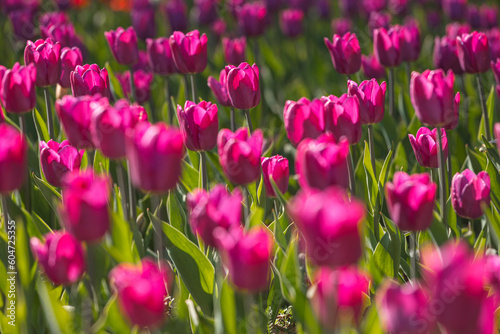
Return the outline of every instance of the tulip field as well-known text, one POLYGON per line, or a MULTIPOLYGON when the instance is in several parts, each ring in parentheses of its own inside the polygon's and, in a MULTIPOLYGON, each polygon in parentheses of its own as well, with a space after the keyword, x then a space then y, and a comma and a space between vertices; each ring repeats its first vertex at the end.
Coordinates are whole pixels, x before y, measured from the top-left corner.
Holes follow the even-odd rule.
POLYGON ((493 0, 5 0, 0 3, 0 214, 0 333, 184 333, 273 334, 296 333, 487 334, 500 333, 500 2, 493 0))

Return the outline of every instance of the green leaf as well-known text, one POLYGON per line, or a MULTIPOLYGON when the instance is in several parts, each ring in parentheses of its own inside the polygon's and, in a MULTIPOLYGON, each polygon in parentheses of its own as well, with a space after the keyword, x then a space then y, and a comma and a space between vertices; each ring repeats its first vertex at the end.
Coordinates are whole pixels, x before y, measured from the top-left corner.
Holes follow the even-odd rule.
POLYGON ((34 122, 38 136, 39 140, 44 140, 42 141, 48 142, 50 139, 50 135, 49 137, 47 126, 45 121, 36 108, 33 111, 33 116, 34 122))
POLYGON ((220 299, 222 315, 225 333, 232 334, 237 334, 237 318, 235 300, 235 293, 230 284, 225 279, 222 284, 221 295, 220 299))
POLYGON ((110 88, 113 95, 116 99, 120 99, 124 98, 124 94, 120 83, 114 74, 114 73, 108 61, 105 64, 105 68, 107 69, 108 73, 108 75, 111 86, 110 88))
POLYGON ((182 172, 181 181, 185 188, 190 192, 197 188, 198 186, 198 181, 199 173, 194 167, 187 163, 188 162, 183 161, 183 167, 182 172))
POLYGON ((117 304, 116 300, 117 296, 113 294, 103 309, 98 319, 91 328, 91 332, 94 333, 102 332, 104 328, 110 329, 117 333, 129 333, 131 330, 125 319, 121 313, 117 304))
POLYGON ((57 215, 58 212, 58 204, 59 204, 61 200, 61 196, 51 185, 39 178, 33 173, 32 174, 32 178, 34 181, 36 185, 40 190, 45 198, 52 208, 57 215))
MULTIPOLYGON (((488 96, 486 103, 486 111, 488 115, 490 131, 488 132, 493 133, 494 118, 495 98, 495 86, 493 85, 488 96)), ((478 133, 478 140, 482 140, 481 139, 486 133, 485 128, 485 124, 484 115, 482 115, 481 118, 480 127, 478 133)))
POLYGON ((95 171, 99 173, 103 173, 108 174, 109 172, 109 159, 103 155, 102 154, 100 150, 96 150, 93 165, 95 171))
POLYGON ((178 230, 182 232, 185 231, 187 219, 184 209, 179 202, 174 192, 175 190, 169 192, 167 200, 167 208, 169 219, 170 224, 178 230))
POLYGON ((50 283, 43 281, 39 276, 36 286, 36 290, 40 299, 41 305, 41 309, 45 315, 45 317, 49 326, 50 332, 56 334, 64 332, 60 329, 65 329, 72 328, 72 320, 70 314, 64 309, 62 304, 54 295, 49 293, 50 283))

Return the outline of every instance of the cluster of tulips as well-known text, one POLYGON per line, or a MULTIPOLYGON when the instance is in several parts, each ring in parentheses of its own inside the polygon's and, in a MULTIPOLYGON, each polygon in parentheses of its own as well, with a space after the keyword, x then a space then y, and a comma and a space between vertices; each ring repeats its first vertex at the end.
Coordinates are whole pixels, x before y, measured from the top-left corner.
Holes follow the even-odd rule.
MULTIPOLYGON (((466 0, 417 1, 427 9, 427 25, 438 28, 446 16, 446 36, 435 36, 433 54, 422 54, 422 22, 407 16, 419 5, 408 0, 369 0, 313 1, 194 0, 191 15, 201 28, 190 32, 187 1, 171 0, 159 5, 173 33, 157 38, 156 5, 146 0, 108 2, 112 9, 129 9, 132 26, 103 33, 119 74, 108 64, 85 64, 90 54, 65 11, 90 5, 80 2, 56 0, 58 11, 41 14, 38 29, 29 29, 41 4, 10 0, 2 4, 17 38, 24 41, 24 65, 0 66, 0 142, 0 187, 3 221, 2 239, 10 240, 7 225, 10 219, 20 224, 18 250, 20 280, 27 307, 40 307, 52 332, 126 332, 134 328, 143 331, 258 333, 291 331, 313 333, 368 332, 376 328, 389 333, 496 333, 500 303, 500 187, 500 123, 495 123, 494 102, 500 95, 500 35, 497 6, 467 4, 466 0), (296 41, 308 32, 307 18, 329 18, 333 7, 344 17, 331 20, 332 39, 312 34, 305 38, 324 41, 323 50, 331 58, 342 92, 303 97, 283 102, 278 125, 267 124, 254 114, 270 111, 268 57, 259 51, 259 39, 271 29, 273 16, 283 36, 296 41), (451 158, 460 148, 449 139, 469 130, 476 114, 469 111, 463 97, 476 101, 480 112, 479 151, 467 149, 466 161, 451 158), (220 44, 226 67, 216 68, 210 54, 220 44), (73 322, 76 330, 62 329, 63 318, 78 319, 81 308, 91 314, 73 322), (423 56, 432 60, 434 69, 421 68, 419 61, 423 56), (484 83, 492 72, 495 81, 488 96, 484 83), (398 162, 417 161, 412 169, 399 168, 398 162), (366 25, 363 45, 358 38, 360 25, 366 25), (156 108, 158 94, 163 94, 163 111, 156 108), (23 249, 24 232, 29 238, 30 252, 23 249), (414 157, 405 155, 403 146, 413 149, 414 157), (156 92, 158 80, 164 84, 165 92, 156 92), (256 53, 249 58, 247 38, 256 53), (475 97, 469 80, 473 74, 476 86, 475 97), (203 76, 208 68, 219 76, 203 76), (219 15, 221 9, 227 10, 228 20, 219 15), (397 76, 403 63, 406 76, 397 76), (45 115, 37 110, 45 102, 45 115), (240 36, 231 34, 231 23, 240 36)), ((2 333, 11 330, 4 316, 0 321, 2 333)), ((9 262, 2 256, 6 273, 9 262)))

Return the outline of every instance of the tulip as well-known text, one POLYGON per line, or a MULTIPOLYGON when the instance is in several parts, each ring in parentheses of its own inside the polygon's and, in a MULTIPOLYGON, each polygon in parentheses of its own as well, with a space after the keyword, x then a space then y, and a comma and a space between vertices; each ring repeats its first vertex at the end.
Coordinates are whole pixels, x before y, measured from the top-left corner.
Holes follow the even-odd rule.
POLYGON ((500 58, 498 58, 495 63, 493 60, 491 63, 491 67, 495 80, 497 84, 496 89, 499 96, 500 96, 500 58))
POLYGON ((46 26, 57 25, 66 24, 70 22, 70 20, 67 13, 63 12, 56 11, 54 12, 48 12, 41 15, 39 19, 39 25, 42 26, 46 26))
POLYGON ((55 108, 65 133, 71 145, 79 149, 91 149, 95 148, 90 129, 92 113, 97 110, 106 108, 109 102, 108 102, 107 98, 103 98, 99 95, 93 96, 89 96, 73 97, 68 95, 59 100, 56 101, 55 108))
POLYGON ((189 223, 193 231, 200 236, 205 244, 212 247, 216 247, 216 242, 214 238, 214 232, 216 228, 221 228, 228 230, 232 227, 237 226, 241 226, 241 211, 243 198, 241 193, 237 188, 231 194, 223 184, 217 185, 208 192, 202 189, 198 189, 187 195, 187 206, 189 214, 189 223))
POLYGON ((79 170, 84 151, 71 146, 68 140, 65 140, 59 143, 50 139, 48 142, 40 141, 39 147, 40 151, 40 162, 43 172, 48 183, 55 187, 61 187, 64 176, 68 173, 74 170, 79 170))
POLYGON ((258 180, 261 173, 261 166, 260 162, 263 143, 263 136, 261 130, 256 130, 250 136, 246 128, 240 128, 234 133, 227 129, 223 129, 218 133, 217 144, 220 163, 224 173, 230 182, 239 185, 245 185, 258 180))
POLYGON ((325 129, 333 134, 336 140, 339 141, 342 136, 346 137, 348 141, 351 145, 358 143, 361 138, 362 133, 360 115, 360 104, 357 97, 348 97, 346 93, 340 97, 340 98, 332 95, 323 99, 325 104, 325 129))
POLYGON ((359 0, 339 0, 338 3, 340 9, 343 14, 343 16, 350 16, 350 17, 354 16, 358 14, 358 6, 360 5, 359 0))
POLYGON ((356 34, 348 32, 344 36, 333 35, 333 43, 326 38, 324 40, 326 45, 329 50, 334 68, 341 74, 349 75, 356 73, 361 67, 361 49, 356 34))
POLYGON ((483 215, 482 205, 490 206, 490 178, 487 172, 483 171, 477 174, 466 168, 462 173, 456 173, 452 180, 451 187, 451 197, 452 205, 457 215, 471 220, 478 219, 483 215))
POLYGON ((185 74, 202 73, 206 67, 207 63, 207 36, 204 34, 200 36, 198 29, 185 34, 179 31, 175 31, 169 40, 173 58, 179 72, 185 74))
POLYGON ((12 69, 6 69, 0 70, 1 84, 0 95, 3 106, 7 112, 16 113, 21 113, 28 112, 35 108, 36 102, 36 98, 35 83, 37 70, 34 64, 30 64, 26 66, 22 66, 17 63, 15 63, 12 69))
POLYGON ((11 23, 13 32, 15 36, 21 40, 30 40, 34 38, 36 34, 35 27, 33 23, 34 21, 35 14, 37 14, 39 4, 36 1, 32 4, 27 4, 25 7, 14 10, 8 12, 8 16, 11 23))
POLYGON ((435 326, 434 319, 434 315, 431 315, 430 303, 430 298, 424 289, 417 284, 407 283, 401 286, 392 281, 388 281, 377 291, 376 302, 382 324, 386 333, 400 334, 409 333, 413 334, 424 333, 432 333, 435 326))
POLYGON ((60 78, 58 82, 60 86, 64 88, 68 88, 71 86, 70 79, 70 73, 75 70, 76 66, 83 66, 83 57, 81 52, 79 48, 75 47, 71 48, 66 47, 61 50, 61 74, 60 78))
POLYGON ((443 70, 444 71, 452 70, 455 75, 460 75, 464 73, 459 61, 457 47, 456 39, 452 39, 447 36, 441 37, 443 38, 436 37, 435 40, 433 58, 434 62, 434 66, 443 70))
POLYGON ((467 8, 467 20, 470 25, 473 29, 480 29, 481 25, 481 18, 480 16, 478 7, 472 4, 469 4, 467 8))
POLYGON ((303 27, 304 11, 297 9, 287 9, 281 13, 280 18, 280 27, 283 34, 291 38, 299 36, 303 31, 303 27))
POLYGON ((140 39, 145 40, 149 38, 153 38, 156 34, 155 17, 155 10, 154 6, 148 3, 149 4, 145 6, 140 8, 133 8, 130 13, 131 13, 131 19, 133 27, 137 34, 140 39))
POLYGON ((346 34, 347 32, 352 31, 352 21, 348 18, 337 18, 332 20, 331 25, 332 30, 333 34, 338 34, 336 35, 342 36, 346 34))
POLYGON ((26 65, 33 63, 37 69, 36 76, 35 85, 40 87, 51 86, 58 83, 61 73, 61 64, 60 57, 61 45, 58 43, 53 43, 51 39, 44 40, 40 39, 33 43, 32 41, 28 41, 24 54, 24 61, 26 65))
POLYGON ((318 0, 316 3, 316 9, 318 12, 320 18, 324 20, 328 20, 330 18, 331 10, 331 6, 329 1, 327 0, 318 0))
POLYGON ((224 56, 226 62, 231 65, 237 65, 246 61, 246 40, 245 36, 240 38, 236 38, 234 39, 224 38, 222 41, 224 56))
POLYGON ((270 180, 272 180, 275 182, 277 189, 283 194, 287 192, 289 180, 289 160, 279 155, 277 155, 269 158, 265 157, 261 157, 261 164, 263 175, 263 179, 267 197, 276 197, 277 195, 270 180))
POLYGON ((51 233, 47 233, 44 237, 44 243, 34 236, 30 240, 30 244, 32 252, 35 258, 41 266, 46 276, 56 285, 70 285, 79 281, 82 277, 85 271, 86 267, 84 251, 79 241, 67 232, 56 231, 51 233))
POLYGON ((362 55, 362 70, 364 75, 369 78, 379 79, 384 77, 386 76, 386 72, 384 67, 378 62, 377 58, 373 55, 366 56, 362 55))
MULTIPOLYGON (((421 127, 417 132, 416 137, 411 134, 408 135, 410 143, 412 147, 418 162, 421 166, 429 168, 438 168, 438 148, 437 137, 438 129, 436 128, 431 131, 431 130, 425 127, 421 127)), ((445 161, 448 157, 448 144, 445 130, 441 128, 441 140, 443 147, 444 157, 445 161)))
POLYGON ((153 125, 146 122, 142 122, 137 125, 133 131, 127 131, 126 146, 127 157, 130 163, 130 171, 133 184, 145 191, 149 191, 155 193, 164 193, 175 187, 180 177, 181 173, 182 159, 184 155, 184 144, 181 132, 177 128, 168 126, 163 123, 157 123, 153 125))
POLYGON ((217 10, 217 4, 218 0, 194 0, 194 6, 192 10, 192 14, 199 25, 208 25, 215 21, 218 17, 217 10))
POLYGON ((443 0, 441 4, 443 8, 444 13, 453 21, 459 21, 463 19, 464 18, 467 11, 467 0, 443 0))
MULTIPOLYGON (((273 13, 278 11, 283 5, 284 0, 265 0, 266 7, 268 11, 268 12, 273 13)), ((245 1, 243 0, 239 0, 243 2, 245 1)))
POLYGON ((392 16, 390 13, 386 12, 371 12, 369 16, 368 27, 371 34, 372 36, 375 30, 380 28, 389 29, 391 21, 392 21, 392 16))
POLYGON ((227 80, 227 91, 232 106, 237 109, 246 110, 256 107, 260 103, 261 95, 259 83, 259 68, 254 63, 251 67, 248 63, 242 63, 237 67, 231 65, 226 66, 227 80))
POLYGON ((244 35, 248 37, 254 37, 259 36, 263 34, 269 22, 269 19, 266 6, 260 2, 255 2, 253 3, 246 3, 240 7, 237 13, 237 18, 239 26, 244 35))
POLYGON ((386 67, 392 67, 399 66, 402 60, 401 56, 400 41, 399 32, 400 26, 393 26, 388 31, 384 28, 374 29, 374 54, 378 62, 382 65, 386 67))
POLYGON ((493 287, 493 291, 497 298, 500 291, 500 256, 492 254, 485 257, 485 267, 487 283, 493 287))
POLYGON ((462 69, 467 73, 477 74, 485 72, 489 70, 490 58, 490 50, 487 35, 475 31, 470 34, 464 34, 457 37, 457 48, 458 56, 462 69))
POLYGON ((187 100, 183 109, 179 104, 177 107, 177 112, 179 124, 186 147, 192 151, 208 151, 212 149, 216 146, 219 127, 218 122, 218 106, 210 102, 202 101, 197 104, 187 100))
POLYGON ((401 27, 400 36, 400 40, 401 60, 407 62, 413 62, 417 60, 420 54, 421 48, 421 42, 420 33, 419 29, 417 25, 406 25, 401 27))
POLYGON ((366 13, 376 12, 380 12, 386 8, 387 4, 386 5, 387 0, 362 0, 362 4, 360 8, 360 9, 366 13))
POLYGON ((100 240, 110 228, 110 214, 108 208, 108 204, 110 197, 111 183, 108 176, 95 174, 92 169, 83 171, 76 170, 67 174, 63 179, 62 204, 60 211, 64 227, 70 233, 79 241, 96 242, 100 240))
POLYGON ((396 172, 392 182, 388 182, 385 186, 388 209, 391 217, 401 230, 406 231, 422 231, 430 227, 432 222, 435 197, 437 185, 433 183, 428 174, 417 174, 409 175, 404 172, 396 172))
POLYGON ((337 185, 346 188, 349 186, 349 176, 347 162, 349 151, 349 141, 345 138, 341 138, 337 145, 332 134, 325 134, 315 139, 304 139, 299 145, 297 149, 296 160, 296 171, 299 176, 299 184, 305 188, 309 188, 324 189, 333 185, 337 185))
POLYGON ((288 100, 285 104, 283 115, 286 132, 289 139, 295 147, 303 140, 307 138, 317 139, 325 130, 325 110, 324 105, 320 100, 316 99, 310 101, 306 98, 300 98, 297 102, 288 100))
POLYGON ((411 100, 417 116, 422 123, 435 127, 442 127, 449 129, 456 127, 458 123, 458 112, 460 100, 460 94, 458 91, 454 97, 453 93, 455 77, 452 71, 449 70, 446 76, 443 70, 439 69, 434 71, 427 70, 420 74, 413 71, 410 84, 410 92, 411 100))
POLYGON ((219 18, 218 18, 211 24, 210 29, 212 33, 213 33, 216 38, 217 41, 219 41, 222 36, 226 33, 227 27, 227 26, 224 20, 219 18))
POLYGON ((499 23, 498 18, 498 7, 494 6, 489 6, 485 4, 483 4, 480 8, 480 13, 482 25, 483 28, 488 29, 497 28, 499 23))
POLYGON ((327 266, 333 268, 341 267, 357 263, 362 254, 362 248, 360 232, 362 222, 365 215, 365 210, 361 202, 353 198, 349 201, 346 192, 336 187, 331 187, 322 191, 314 190, 301 190, 288 204, 289 214, 303 236, 306 247, 306 254, 311 263, 320 266, 327 266))
MULTIPOLYGON (((150 100, 151 88, 151 84, 154 78, 152 73, 141 70, 133 71, 134 84, 135 92, 135 98, 137 103, 142 104, 150 100)), ((126 71, 121 74, 117 73, 115 75, 117 79, 120 83, 124 94, 127 98, 131 96, 130 79, 130 71, 126 71)))
POLYGON ((151 69, 155 74, 164 75, 169 75, 177 73, 178 71, 173 58, 168 38, 163 37, 156 39, 146 39, 147 49, 147 60, 151 69))
POLYGON ((487 34, 489 43, 490 45, 491 59, 492 61, 496 61, 500 56, 500 28, 493 28, 489 30, 487 34))
POLYGON ((167 17, 172 31, 185 31, 188 26, 187 7, 184 0, 170 0, 164 4, 163 8, 164 12, 167 17))
POLYGON ((310 291, 312 292, 311 301, 312 307, 321 324, 326 328, 334 331, 338 322, 346 318, 352 318, 355 322, 359 323, 362 313, 364 305, 369 292, 369 281, 365 274, 361 272, 355 267, 347 267, 334 270, 322 266, 315 274, 314 279, 314 285, 310 291))
POLYGON ((135 128, 137 124, 147 121, 147 114, 145 108, 135 104, 131 105, 125 100, 119 100, 114 107, 109 105, 92 113, 90 127, 90 131, 92 136, 92 140, 96 147, 101 151, 103 155, 111 159, 123 159, 126 155, 126 147, 125 143, 126 133, 129 129, 135 128))
POLYGON ((364 81, 358 86, 354 81, 350 80, 348 82, 348 96, 352 97, 356 97, 359 102, 359 106, 360 120, 361 124, 375 124, 381 122, 384 116, 385 97, 386 87, 386 83, 379 84, 374 78, 370 80, 364 81))
POLYGON ((500 154, 500 123, 495 123, 494 128, 494 133, 497 145, 497 148, 500 154))
POLYGON ((212 91, 218 102, 223 106, 230 107, 231 103, 227 90, 227 73, 225 69, 220 71, 219 80, 218 80, 211 76, 208 79, 208 85, 212 91))
POLYGON ((220 252, 222 260, 228 271, 230 282, 238 289, 252 293, 256 293, 267 289, 269 285, 270 271, 270 262, 273 250, 273 239, 270 233, 263 228, 258 227, 246 232, 240 227, 233 227, 228 231, 219 227, 214 230, 214 236, 220 252))
POLYGON ((405 15, 407 12, 409 8, 409 0, 389 0, 388 6, 389 10, 397 15, 405 15))
POLYGON ((67 23, 63 24, 56 24, 48 26, 42 26, 40 27, 42 38, 46 39, 49 38, 53 41, 60 43, 61 47, 78 47, 83 50, 85 49, 80 37, 75 33, 75 29, 72 23, 67 23))
POLYGON ((134 65, 138 60, 138 55, 137 36, 135 31, 133 27, 129 27, 126 29, 121 28, 123 27, 119 27, 115 30, 112 30, 104 33, 107 40, 109 46, 114 57, 119 64, 126 65, 134 65))
POLYGON ((453 22, 446 25, 446 36, 450 38, 452 40, 456 41, 456 40, 458 36, 462 36, 464 34, 468 34, 471 32, 471 28, 469 24, 465 23, 464 23, 453 22))
POLYGON ((432 29, 436 29, 440 27, 441 23, 441 21, 440 12, 436 10, 431 10, 427 12, 426 19, 427 25, 432 29))
POLYGON ((70 82, 73 95, 76 97, 84 95, 93 95, 100 94, 105 97, 109 98, 111 96, 110 91, 110 87, 108 73, 105 68, 101 69, 96 63, 91 65, 87 64, 83 66, 76 66, 75 70, 70 73, 70 82))
POLYGON ((160 326, 166 316, 166 305, 165 300, 172 285, 173 279, 173 275, 168 269, 168 265, 163 262, 159 268, 157 262, 149 258, 144 258, 138 266, 126 263, 120 264, 111 270, 109 274, 109 279, 111 287, 117 294, 117 299, 120 310, 125 316, 128 321, 134 326, 153 328, 160 326))
POLYGON ((25 181, 28 169, 28 143, 24 135, 15 128, 5 122, 0 125, 0 149, 2 153, 0 155, 0 179, 0 194, 7 194, 21 187, 25 181))

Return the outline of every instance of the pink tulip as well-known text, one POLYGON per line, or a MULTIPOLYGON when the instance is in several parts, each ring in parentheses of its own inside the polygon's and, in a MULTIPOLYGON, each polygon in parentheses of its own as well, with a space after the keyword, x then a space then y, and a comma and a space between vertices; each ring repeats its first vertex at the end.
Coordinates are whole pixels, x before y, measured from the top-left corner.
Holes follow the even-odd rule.
POLYGON ((194 17, 196 21, 200 25, 209 25, 216 20, 218 16, 217 9, 217 4, 218 0, 194 0, 194 6, 191 13, 194 17))
POLYGON ((483 4, 480 8, 481 26, 486 29, 497 28, 499 23, 498 18, 498 8, 496 5, 490 6, 486 5, 488 4, 483 4))
POLYGON ((411 24, 407 24, 409 25, 402 26, 400 32, 400 40, 401 60, 408 62, 413 62, 417 60, 420 54, 421 48, 421 42, 420 31, 417 25, 411 24))
POLYGON ((173 58, 168 38, 163 37, 156 39, 146 39, 147 49, 147 56, 148 64, 155 74, 164 75, 169 75, 177 73, 178 71, 173 58))
POLYGON ((130 12, 132 24, 135 31, 140 39, 145 40, 149 38, 153 38, 156 34, 155 17, 155 9, 153 5, 148 3, 148 4, 142 7, 133 7, 130 12))
POLYGON ((259 83, 259 68, 254 63, 251 67, 248 63, 242 63, 237 67, 231 65, 226 66, 227 80, 227 90, 229 98, 233 107, 237 109, 246 110, 254 108, 260 103, 261 95, 259 83))
POLYGON ((372 36, 375 30, 380 28, 389 29, 392 19, 392 15, 388 12, 383 12, 371 12, 369 16, 368 27, 371 34, 372 36))
POLYGON ((223 106, 229 107, 232 106, 229 97, 227 89, 227 73, 224 68, 220 73, 219 80, 211 76, 208 79, 208 85, 211 90, 219 103, 223 106))
MULTIPOLYGON (((142 104, 150 100, 151 88, 151 84, 153 81, 154 77, 152 73, 142 70, 138 70, 133 72, 133 77, 135 88, 135 97, 137 103, 142 104)), ((130 81, 130 70, 120 74, 119 73, 115 73, 116 78, 120 83, 123 90, 125 97, 129 98, 131 94, 130 81)))
POLYGON ((86 267, 84 251, 79 241, 67 232, 55 231, 44 236, 44 242, 35 237, 30 238, 31 250, 35 258, 43 269, 46 276, 56 285, 70 285, 79 281, 82 277, 85 271, 86 267))
POLYGON ((280 27, 283 34, 291 38, 299 36, 303 31, 303 27, 304 11, 297 9, 287 9, 281 13, 280 18, 280 27))
POLYGON ((263 34, 269 22, 269 19, 266 6, 261 2, 256 2, 252 3, 246 3, 242 6, 241 6, 237 12, 237 18, 239 26, 244 35, 248 37, 254 37, 259 36, 263 34))
POLYGON ((104 33, 109 46, 114 57, 119 64, 126 65, 134 65, 138 60, 138 45, 137 36, 135 31, 133 27, 129 27, 125 29, 119 26, 116 30, 111 30, 104 33))
POLYGON ((462 69, 467 73, 477 74, 485 72, 489 70, 490 60, 490 49, 488 39, 486 34, 474 31, 470 34, 464 34, 457 37, 457 48, 458 56, 462 69))
POLYGON ((392 67, 399 66, 402 60, 401 57, 400 41, 399 32, 399 26, 393 26, 388 31, 384 28, 379 28, 374 30, 374 54, 378 62, 382 65, 386 67, 392 67))
POLYGON ((271 182, 272 179, 275 183, 277 188, 283 194, 287 192, 289 180, 289 160, 279 155, 277 155, 269 158, 265 157, 261 157, 261 163, 266 194, 269 197, 275 197, 277 196, 271 182))
POLYGON ((77 66, 83 65, 83 59, 82 54, 79 48, 75 47, 71 48, 66 47, 61 50, 61 74, 60 78, 58 82, 61 87, 66 88, 70 88, 71 85, 70 80, 70 75, 72 71, 74 71, 77 66))
POLYGON ((436 37, 435 40, 433 58, 434 62, 434 66, 443 70, 444 71, 452 70, 455 75, 460 75, 464 73, 459 61, 457 48, 456 45, 456 39, 452 39, 445 35, 443 38, 436 37))
POLYGON ((491 59, 492 61, 496 61, 500 56, 500 28, 491 28, 487 33, 488 39, 490 46, 491 59))
POLYGON ((21 187, 26 179, 28 167, 28 143, 24 135, 12 126, 6 123, 1 123, 0 126, 0 180, 0 194, 7 194, 21 187))
POLYGON ((458 36, 462 36, 464 34, 469 34, 472 30, 469 24, 465 23, 453 22, 446 25, 446 36, 450 39, 455 41, 455 43, 458 36))
POLYGON ((177 112, 179 124, 186 147, 192 151, 208 151, 212 149, 216 146, 219 127, 218 120, 218 106, 210 102, 202 101, 197 104, 187 100, 183 109, 179 104, 177 107, 177 112))
POLYGON ((193 73, 199 73, 203 72, 207 65, 207 36, 204 34, 200 36, 198 29, 185 34, 179 31, 174 32, 169 41, 172 53, 172 56, 179 72, 184 74, 193 73))
POLYGON ((246 61, 246 40, 245 36, 240 38, 231 39, 227 38, 223 38, 222 42, 225 60, 227 64, 233 65, 237 65, 246 61))
POLYGON ((468 169, 467 169, 460 173, 456 173, 452 180, 451 187, 451 199, 452 205, 457 215, 471 220, 478 219, 483 215, 482 205, 489 206, 490 202, 490 178, 487 172, 482 171, 476 175, 475 173, 468 169))
POLYGON ((69 22, 69 23, 60 24, 56 24, 48 26, 40 26, 41 34, 42 38, 46 39, 49 38, 53 41, 60 43, 61 47, 78 47, 81 49, 85 49, 84 45, 80 37, 76 34, 75 29, 73 24, 69 22))
POLYGON ((73 96, 92 95, 100 94, 105 97, 110 98, 111 94, 108 73, 105 68, 101 69, 96 63, 91 65, 87 64, 83 66, 76 66, 75 70, 70 73, 70 82, 73 96))
MULTIPOLYGON (((497 144, 497 148, 500 154, 500 123, 495 123, 494 128, 494 134, 497 144)), ((500 92, 498 92, 498 85, 497 87, 497 91, 500 95, 500 92)))
POLYGON ((422 231, 428 228, 432 222, 435 197, 437 186, 433 183, 428 174, 417 174, 409 175, 404 172, 396 172, 392 182, 387 182, 385 189, 386 191, 387 204, 390 215, 392 219, 402 231, 422 231))
POLYGON ((352 31, 352 27, 353 27, 351 19, 342 17, 340 18, 336 18, 332 20, 331 24, 332 32, 337 35, 342 36, 351 31, 352 31))
POLYGON ((40 141, 39 147, 40 151, 40 163, 45 177, 50 184, 55 187, 61 187, 63 177, 68 173, 74 170, 79 170, 84 151, 76 149, 75 147, 71 146, 68 140, 65 140, 59 143, 50 139, 48 142, 40 141))
POLYGON ((366 56, 362 55, 362 68, 363 74, 367 77, 371 79, 372 78, 377 79, 384 78, 386 75, 386 71, 384 67, 378 62, 377 58, 373 55, 366 56))
POLYGON ((361 124, 375 124, 381 122, 384 116, 386 83, 379 84, 374 78, 370 80, 364 81, 358 86, 354 81, 350 80, 348 82, 348 96, 356 97, 359 102, 359 108, 361 124))
MULTIPOLYGON (((413 149, 416 158, 419 164, 424 167, 431 168, 438 168, 438 155, 437 128, 431 130, 425 127, 421 127, 417 132, 416 137, 411 134, 408 135, 410 143, 413 149)), ((441 128, 441 140, 443 149, 444 157, 445 161, 448 157, 448 144, 445 130, 441 128)))
POLYGON ((30 64, 27 66, 22 66, 17 63, 10 69, 0 67, 0 74, 1 84, 0 91, 2 104, 6 111, 12 113, 20 113, 29 112, 33 110, 36 104, 36 96, 35 83, 37 70, 34 64, 30 64))
POLYGON ((171 0, 163 4, 162 8, 167 18, 170 25, 171 31, 186 31, 188 26, 187 7, 184 0, 171 0))
POLYGON ((444 13, 453 21, 459 21, 463 19, 464 18, 467 11, 467 0, 442 0, 441 4, 443 8, 444 13))
POLYGON ((334 67, 339 73, 348 75, 353 74, 359 71, 361 67, 361 49, 356 34, 348 32, 344 36, 333 35, 333 42, 330 42, 326 37, 324 40, 326 45, 329 50, 334 67))
POLYGON ((325 103, 325 129, 333 134, 336 140, 339 141, 341 137, 346 137, 351 145, 358 143, 361 138, 362 134, 360 114, 360 104, 357 97, 348 97, 346 93, 340 97, 337 97, 333 95, 323 98, 323 102, 325 103))
POLYGON ((24 61, 26 65, 33 63, 37 69, 36 76, 35 85, 41 87, 56 85, 61 75, 61 64, 60 57, 61 45, 58 43, 53 43, 51 39, 40 39, 35 42, 28 41, 24 54, 24 61))
POLYGON ((297 102, 288 100, 285 105, 283 114, 285 127, 288 137, 294 146, 297 146, 303 139, 308 138, 315 139, 323 133, 325 129, 325 110, 323 102, 318 99, 310 101, 305 97, 298 100, 297 102))
POLYGON ((491 61, 491 69, 493 73, 497 85, 500 85, 500 58, 499 58, 495 61, 497 62, 491 61))
POLYGON ((301 190, 288 204, 289 214, 303 236, 306 247, 306 254, 311 263, 320 266, 327 266, 333 268, 341 267, 357 263, 362 254, 362 248, 360 230, 365 214, 365 210, 361 202, 353 198, 349 201, 347 193, 341 189, 334 186, 321 191, 315 190, 301 190))

